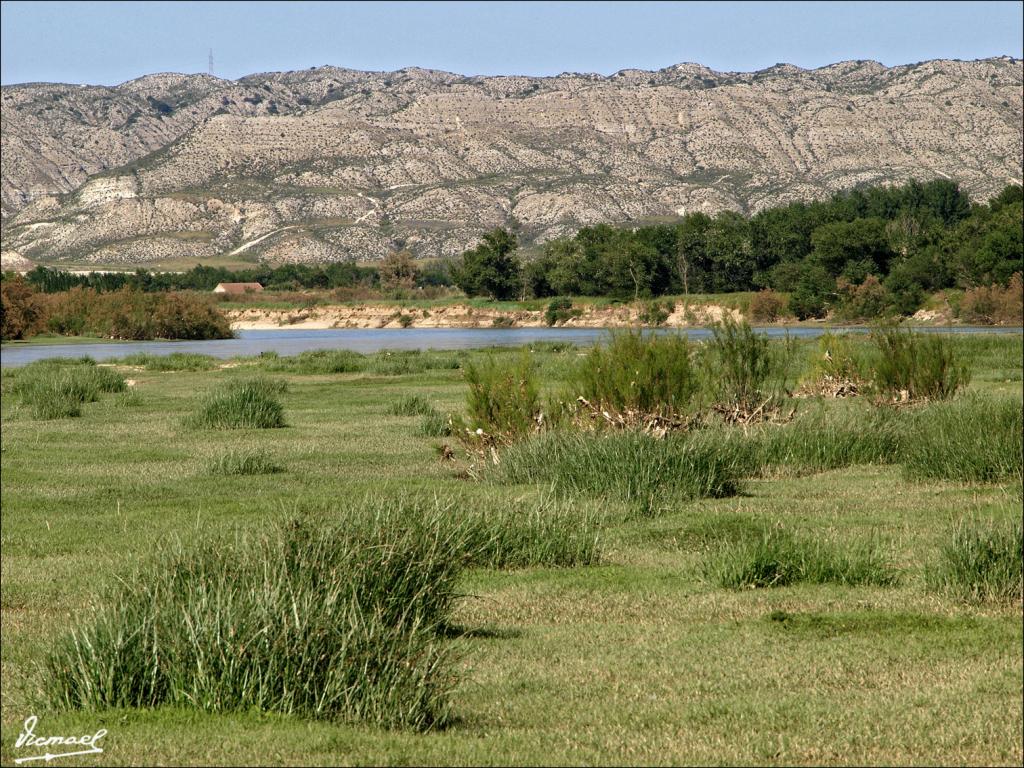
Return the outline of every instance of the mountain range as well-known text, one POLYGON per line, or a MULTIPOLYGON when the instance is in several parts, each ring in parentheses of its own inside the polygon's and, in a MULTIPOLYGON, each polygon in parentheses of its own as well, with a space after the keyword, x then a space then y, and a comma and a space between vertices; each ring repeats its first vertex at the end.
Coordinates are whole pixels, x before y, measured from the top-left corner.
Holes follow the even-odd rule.
POLYGON ((206 75, 153 74, 114 87, 35 83, 2 87, 0 202, 4 266, 26 263, 141 266, 253 260, 308 263, 376 260, 405 247, 421 258, 451 257, 474 244, 485 230, 510 226, 525 246, 535 245, 593 223, 670 221, 688 212, 730 209, 749 214, 790 201, 819 199, 856 185, 950 178, 979 201, 1022 179, 1022 60, 1001 57, 974 61, 937 60, 888 68, 874 61, 847 61, 808 71, 785 63, 754 73, 718 72, 693 63, 652 71, 626 70, 610 75, 567 73, 552 77, 474 77, 414 68, 390 72, 363 72, 330 66, 226 80, 206 75))

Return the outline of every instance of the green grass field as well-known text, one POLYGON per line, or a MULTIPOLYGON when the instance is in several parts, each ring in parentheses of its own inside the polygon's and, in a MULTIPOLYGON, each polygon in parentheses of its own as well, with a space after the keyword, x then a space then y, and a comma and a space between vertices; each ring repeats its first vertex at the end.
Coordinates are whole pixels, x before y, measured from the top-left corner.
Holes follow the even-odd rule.
MULTIPOLYGON (((598 523, 599 561, 568 567, 470 568, 460 580, 450 643, 458 678, 449 726, 425 733, 254 711, 212 713, 184 707, 55 712, 41 701, 45 659, 53 641, 100 602, 99 594, 165 542, 199 545, 311 510, 328 517, 349 514, 364 498, 424 494, 457 499, 467 510, 535 509, 559 493, 548 484, 512 484, 455 448, 456 460, 443 461, 421 418, 465 411, 466 383, 452 360, 480 359, 483 352, 420 355, 417 364, 394 365, 397 354, 343 373, 301 373, 301 367, 239 359, 210 370, 124 370, 136 385, 83 404, 81 417, 39 420, 7 390, 13 373, 5 368, 2 408, 2 762, 42 753, 13 747, 25 717, 37 714, 39 735, 80 734, 107 728, 103 755, 60 760, 63 765, 212 764, 1022 764, 1024 639, 1019 592, 1009 599, 973 600, 936 588, 932 574, 964 519, 1004 525, 1021 519, 1020 475, 985 483, 911 478, 898 458, 822 471, 784 459, 742 478, 738 495, 715 499, 669 499, 652 513, 637 514, 619 497, 558 496, 561 510, 598 523), (752 549, 766 530, 784 529, 799 541, 821 541, 824 554, 872 549, 896 577, 847 583, 823 576, 765 589, 722 587, 726 558, 752 549), (257 372, 285 380, 283 428, 210 430, 188 423, 214 389, 257 372)), ((974 372, 968 393, 1021 400, 1021 336, 956 340, 974 372)), ((558 391, 582 352, 548 344, 533 352, 545 391, 558 391)), ((858 423, 862 401, 825 401, 820 407, 858 423)), ((515 350, 489 353, 512 361, 515 350)))

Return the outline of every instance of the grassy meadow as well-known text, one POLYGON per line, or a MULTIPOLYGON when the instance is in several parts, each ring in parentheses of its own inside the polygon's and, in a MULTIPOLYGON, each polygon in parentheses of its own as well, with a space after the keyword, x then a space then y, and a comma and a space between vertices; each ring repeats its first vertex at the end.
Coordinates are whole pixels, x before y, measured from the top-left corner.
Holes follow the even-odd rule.
MULTIPOLYGON (((106 366, 42 364, 2 372, 2 763, 40 752, 13 748, 24 719, 36 713, 38 734, 90 733, 104 727, 102 764, 1022 764, 1024 638, 1020 581, 1022 336, 1008 335, 952 338, 954 397, 918 404, 876 405, 881 396, 789 398, 783 394, 821 373, 822 341, 747 351, 790 362, 790 382, 744 379, 724 352, 713 375, 658 354, 634 351, 653 380, 666 370, 682 385, 653 387, 618 403, 625 414, 672 400, 658 424, 704 410, 730 380, 750 403, 781 401, 778 423, 714 423, 658 438, 638 431, 574 428, 568 415, 538 436, 530 419, 508 420, 511 437, 474 448, 467 392, 479 413, 571 401, 583 385, 594 399, 622 372, 568 344, 460 352, 273 355, 227 361, 184 355, 169 361, 140 355, 106 366), (503 372, 528 369, 535 378, 502 400, 484 397, 503 372)), ((833 374, 843 342, 834 342, 826 372, 833 374)), ((899 378, 892 392, 925 386, 899 378)), ((90 754, 61 764, 98 764, 90 754)))

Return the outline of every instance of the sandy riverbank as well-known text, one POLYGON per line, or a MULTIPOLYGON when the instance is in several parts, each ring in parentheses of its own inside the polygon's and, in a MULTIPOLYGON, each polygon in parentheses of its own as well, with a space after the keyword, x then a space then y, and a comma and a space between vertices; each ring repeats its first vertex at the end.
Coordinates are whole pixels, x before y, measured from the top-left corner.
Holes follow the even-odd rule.
MULTIPOLYGON (((426 309, 365 304, 350 306, 321 306, 305 309, 270 309, 254 308, 231 310, 225 312, 234 330, 271 330, 285 328, 309 330, 343 328, 447 328, 540 327, 546 325, 544 311, 483 309, 460 304, 426 309)), ((559 323, 559 327, 582 328, 624 327, 641 324, 639 307, 630 305, 600 307, 588 306, 578 307, 579 315, 559 323)), ((727 313, 738 321, 744 317, 740 312, 716 305, 697 305, 687 308, 680 304, 667 318, 662 325, 670 327, 702 326, 722 320, 727 313)))

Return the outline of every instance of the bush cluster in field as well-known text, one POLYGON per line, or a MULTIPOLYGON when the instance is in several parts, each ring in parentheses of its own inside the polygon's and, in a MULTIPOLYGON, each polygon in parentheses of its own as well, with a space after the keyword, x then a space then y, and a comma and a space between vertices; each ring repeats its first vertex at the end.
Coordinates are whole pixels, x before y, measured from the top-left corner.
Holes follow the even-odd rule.
POLYGON ((595 523, 589 514, 544 498, 524 511, 519 504, 481 510, 466 499, 374 498, 329 515, 339 523, 308 517, 191 550, 174 545, 108 595, 105 606, 58 641, 48 659, 45 691, 50 704, 59 709, 185 705, 209 711, 259 710, 418 729, 442 726, 448 720, 451 694, 456 681, 452 648, 446 641, 459 576, 467 566, 510 568, 537 565, 586 565, 597 561, 599 549, 595 523))
POLYGON ((124 377, 109 368, 99 367, 90 357, 74 359, 54 359, 34 362, 11 374, 10 382, 6 388, 9 393, 19 398, 21 403, 28 406, 33 417, 39 419, 55 419, 81 416, 83 404, 97 401, 102 393, 124 392, 127 386, 124 377))
POLYGON ((263 378, 228 381, 216 387, 201 403, 197 411, 186 418, 185 426, 198 429, 256 429, 279 428, 285 426, 284 410, 278 396, 286 391, 287 385, 283 380, 263 378))
POLYGON ((525 356, 504 366, 492 358, 479 365, 467 365, 469 430, 463 425, 454 433, 472 447, 484 446, 489 432, 505 445, 488 475, 495 481, 510 484, 542 484, 564 497, 612 499, 624 505, 631 516, 653 516, 687 499, 737 494, 745 478, 832 470, 858 464, 902 464, 907 479, 938 478, 971 482, 1022 482, 1022 405, 1019 399, 977 395, 949 400, 966 383, 966 371, 951 340, 940 337, 920 338, 900 330, 882 329, 859 347, 844 338, 829 339, 828 368, 840 376, 849 359, 900 360, 910 372, 909 383, 919 397, 941 401, 914 408, 891 407, 893 388, 907 386, 907 378, 877 388, 887 396, 827 404, 816 398, 792 403, 796 416, 774 424, 771 419, 733 426, 728 419, 678 421, 687 428, 676 431, 652 430, 664 416, 689 416, 702 409, 702 398, 728 413, 762 411, 766 402, 785 403, 794 350, 788 341, 773 346, 746 327, 726 324, 709 344, 696 350, 680 338, 617 334, 608 345, 591 349, 569 377, 562 403, 577 395, 596 405, 605 419, 617 428, 601 429, 602 418, 590 421, 599 428, 579 430, 580 422, 546 414, 531 360, 525 356), (608 414, 638 413, 644 418, 615 422, 608 414))
POLYGON ((3 281, 3 302, 6 314, 9 309, 11 317, 4 317, 2 338, 26 338, 43 331, 67 335, 85 335, 119 339, 212 339, 231 338, 232 334, 226 317, 211 304, 209 297, 177 292, 149 293, 128 286, 106 293, 91 288, 75 287, 63 292, 48 294, 36 294, 20 280, 8 281, 3 281), (17 322, 11 320, 16 314, 17 322))

